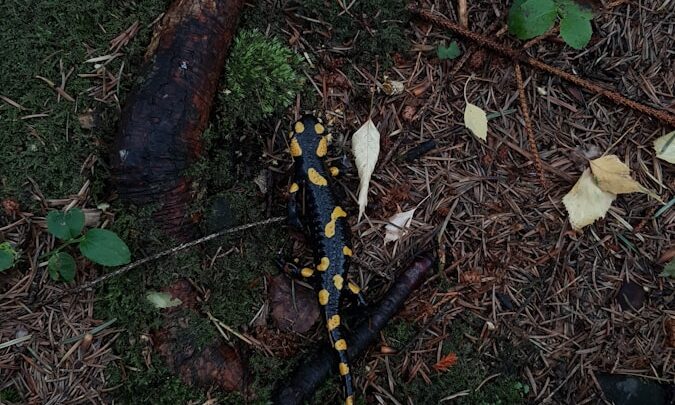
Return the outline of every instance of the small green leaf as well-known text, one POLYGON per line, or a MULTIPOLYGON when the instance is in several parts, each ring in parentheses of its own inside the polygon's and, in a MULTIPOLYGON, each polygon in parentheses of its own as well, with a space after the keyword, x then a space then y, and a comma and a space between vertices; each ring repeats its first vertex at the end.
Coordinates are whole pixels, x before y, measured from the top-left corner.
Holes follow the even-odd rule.
POLYGON ((563 0, 559 2, 561 18, 560 32, 563 39, 570 47, 577 49, 581 49, 587 45, 591 38, 592 34, 592 28, 590 22, 593 17, 591 10, 571 0, 563 0))
POLYGON ((508 21, 509 31, 521 40, 530 39, 543 34, 552 28, 557 16, 557 9, 553 0, 515 0, 509 12, 508 21))
POLYGON ((126 244, 113 232, 103 229, 90 229, 84 236, 79 245, 80 250, 82 254, 93 262, 106 266, 114 266, 126 264, 130 262, 130 252, 126 244))
POLYGON ((440 45, 438 46, 437 51, 438 58, 441 60, 451 60, 456 58, 461 55, 461 52, 456 41, 454 41, 447 47, 440 45))
POLYGON ((673 259, 665 266, 663 271, 660 275, 660 276, 665 277, 675 278, 675 259, 673 259))
POLYGON ((8 242, 3 242, 5 243, 0 243, 0 272, 8 269, 12 267, 14 263, 16 256, 16 252, 13 248, 8 242))
POLYGON ((156 308, 160 309, 174 307, 179 305, 183 302, 177 298, 173 298, 169 293, 163 292, 150 291, 146 295, 146 299, 156 308))
POLYGON ((61 240, 69 240, 79 235, 84 227, 85 219, 83 211, 77 208, 74 208, 66 212, 58 211, 50 211, 47 216, 48 231, 61 240))
POLYGON ((63 252, 57 252, 51 256, 48 262, 48 268, 50 276, 53 280, 61 279, 66 282, 70 282, 75 278, 76 268, 76 263, 74 259, 70 254, 63 252))

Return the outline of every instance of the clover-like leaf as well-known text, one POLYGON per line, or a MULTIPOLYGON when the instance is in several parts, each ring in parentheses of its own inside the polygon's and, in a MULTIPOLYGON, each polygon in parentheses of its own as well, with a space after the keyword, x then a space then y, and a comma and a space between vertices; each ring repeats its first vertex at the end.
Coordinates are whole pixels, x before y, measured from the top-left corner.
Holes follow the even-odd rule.
POLYGON ((16 257, 16 252, 12 246, 7 242, 3 242, 5 243, 0 243, 0 272, 11 268, 14 264, 16 257))
POLYGON ((61 279, 66 282, 74 281, 76 270, 76 263, 74 259, 70 254, 63 252, 57 252, 51 256, 48 262, 48 269, 50 276, 53 280, 61 279))
POLYGON ((88 231, 84 236, 79 246, 81 252, 85 257, 94 262, 106 266, 115 266, 129 263, 131 257, 129 249, 125 243, 113 232, 108 230, 95 228, 88 231))
POLYGON ((552 28, 557 16, 557 7, 553 0, 515 0, 509 12, 508 19, 508 26, 510 32, 520 39, 530 39, 543 34, 552 28))
POLYGON ((561 9, 560 33, 564 41, 570 46, 575 49, 581 49, 585 47, 591 39, 592 33, 592 28, 590 22, 593 16, 591 11, 573 1, 565 0, 560 3, 561 9))
POLYGON ((452 41, 450 45, 446 47, 440 44, 437 49, 437 55, 440 60, 451 60, 456 58, 461 55, 461 52, 456 41, 452 41))
POLYGON ((49 232, 61 240, 70 240, 80 235, 85 223, 85 216, 82 210, 78 208, 73 208, 66 212, 60 211, 50 211, 47 216, 47 224, 49 232))

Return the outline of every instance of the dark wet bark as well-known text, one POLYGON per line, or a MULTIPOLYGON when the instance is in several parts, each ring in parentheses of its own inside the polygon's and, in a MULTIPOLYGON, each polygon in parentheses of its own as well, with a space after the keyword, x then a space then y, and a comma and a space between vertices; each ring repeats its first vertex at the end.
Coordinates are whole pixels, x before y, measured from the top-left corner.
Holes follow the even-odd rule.
POLYGON ((129 95, 123 108, 111 158, 112 174, 122 201, 142 206, 152 204, 157 206, 154 215, 157 226, 168 234, 183 240, 191 238, 195 233, 195 224, 187 215, 187 207, 191 199, 189 181, 184 175, 185 171, 202 153, 201 135, 207 125, 213 101, 226 56, 235 33, 238 19, 244 4, 244 0, 174 0, 156 30, 146 54, 146 59, 141 76, 129 95))
MULTIPOLYGON (((424 255, 417 257, 407 270, 398 278, 382 300, 369 311, 371 315, 352 330, 348 338, 348 352, 351 359, 357 359, 378 337, 380 332, 389 321, 400 309, 410 294, 424 282, 432 270, 433 260, 428 256, 424 255)), ((332 373, 337 374, 338 360, 330 346, 327 345, 307 356, 305 360, 296 368, 290 377, 277 385, 272 400, 275 405, 289 405, 302 404, 310 399, 323 381, 332 373)))

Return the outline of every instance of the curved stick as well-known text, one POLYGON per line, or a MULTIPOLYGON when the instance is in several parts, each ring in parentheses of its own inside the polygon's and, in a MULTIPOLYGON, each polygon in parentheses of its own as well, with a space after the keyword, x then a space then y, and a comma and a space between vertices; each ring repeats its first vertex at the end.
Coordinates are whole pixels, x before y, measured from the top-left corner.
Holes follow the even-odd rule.
MULTIPOLYGON (((430 256, 423 254, 416 258, 407 270, 398 278, 378 305, 372 309, 371 314, 367 320, 362 320, 358 326, 352 330, 348 339, 348 353, 350 358, 355 359, 361 355, 377 338, 379 333, 393 316, 399 311, 410 294, 424 282, 433 267, 433 260, 430 256)), ((318 387, 331 373, 337 370, 338 361, 330 347, 325 346, 310 354, 301 365, 296 368, 289 378, 277 384, 272 400, 275 405, 290 405, 301 404, 310 399, 318 387)))

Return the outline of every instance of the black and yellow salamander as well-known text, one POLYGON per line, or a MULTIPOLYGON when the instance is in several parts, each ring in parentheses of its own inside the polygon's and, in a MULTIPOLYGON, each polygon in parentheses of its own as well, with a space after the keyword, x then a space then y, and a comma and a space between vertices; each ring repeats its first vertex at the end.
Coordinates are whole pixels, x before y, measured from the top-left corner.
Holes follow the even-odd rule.
POLYGON ((289 220, 297 225, 303 225, 312 243, 315 264, 313 268, 286 264, 285 268, 293 276, 302 278, 319 285, 318 300, 323 309, 330 340, 339 358, 339 373, 342 379, 346 405, 354 404, 354 390, 344 331, 341 323, 340 302, 344 292, 355 295, 360 303, 364 303, 359 287, 346 279, 352 253, 350 231, 345 210, 337 205, 329 177, 338 175, 339 169, 326 167, 325 160, 328 150, 327 133, 322 123, 313 115, 305 115, 295 123, 289 135, 290 152, 294 160, 295 169, 294 180, 290 187, 289 220), (301 195, 304 199, 305 213, 299 219, 298 210, 301 195))

